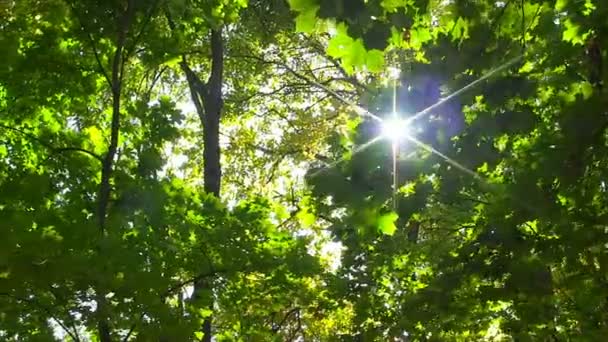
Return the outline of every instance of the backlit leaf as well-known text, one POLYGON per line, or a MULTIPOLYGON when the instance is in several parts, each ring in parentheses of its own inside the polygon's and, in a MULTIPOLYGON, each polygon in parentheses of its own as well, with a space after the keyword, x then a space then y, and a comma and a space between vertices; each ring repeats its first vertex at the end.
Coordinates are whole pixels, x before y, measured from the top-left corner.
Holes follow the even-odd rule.
POLYGON ((389 235, 393 235, 397 229, 395 223, 395 222, 398 218, 397 214, 393 212, 391 212, 391 213, 383 215, 378 218, 378 223, 377 223, 379 231, 384 234, 389 235))

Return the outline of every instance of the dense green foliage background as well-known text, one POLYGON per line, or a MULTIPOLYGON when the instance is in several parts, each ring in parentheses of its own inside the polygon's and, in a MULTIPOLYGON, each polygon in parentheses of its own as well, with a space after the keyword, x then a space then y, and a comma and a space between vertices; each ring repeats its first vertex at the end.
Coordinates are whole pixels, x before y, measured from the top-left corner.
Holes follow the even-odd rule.
POLYGON ((498 341, 601 341, 608 332, 608 97, 604 88, 608 40, 608 3, 598 0, 141 0, 0 0, 0 341, 498 341), (394 107, 410 124, 405 138, 393 143, 381 134, 381 123, 367 113, 388 119, 394 107))

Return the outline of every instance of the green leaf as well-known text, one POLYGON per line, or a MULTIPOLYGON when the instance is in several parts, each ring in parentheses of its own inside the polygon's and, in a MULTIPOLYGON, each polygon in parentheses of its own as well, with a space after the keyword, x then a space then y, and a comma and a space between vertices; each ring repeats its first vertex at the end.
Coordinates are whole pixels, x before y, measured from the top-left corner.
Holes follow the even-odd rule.
POLYGON ((384 54, 382 51, 378 50, 371 50, 367 52, 366 61, 366 66, 369 71, 375 73, 379 73, 383 71, 385 65, 384 54))
POLYGON ((432 38, 431 31, 427 28, 421 27, 419 28, 411 31, 410 45, 413 49, 418 50, 421 48, 423 44, 431 40, 432 38))
POLYGON ((393 12, 397 10, 398 8, 402 7, 406 7, 412 3, 412 0, 382 0, 381 3, 382 8, 383 8, 388 12, 393 12))
POLYGON ((565 25, 565 29, 563 33, 562 39, 575 45, 579 44, 584 46, 584 36, 579 33, 580 29, 580 25, 573 22, 569 19, 567 19, 564 24, 565 25))
POLYGON ((301 210, 296 214, 297 218, 304 228, 307 228, 311 226, 315 223, 316 219, 315 215, 306 210, 301 210))
POLYGON ((299 13, 299 14, 296 18, 296 32, 311 33, 314 29, 317 21, 316 14, 318 10, 319 6, 315 6, 305 10, 299 13))
POLYGON ((454 25, 453 29, 452 30, 452 34, 453 40, 456 40, 465 39, 469 37, 468 32, 469 27, 468 20, 463 18, 464 17, 459 17, 454 25))
POLYGON ((592 0, 585 0, 584 8, 585 8, 583 12, 584 15, 587 16, 591 15, 597 8, 595 4, 594 4, 592 0))
POLYGON ((395 232, 397 228, 396 227, 395 222, 398 218, 397 214, 393 212, 380 216, 377 223, 379 231, 386 235, 393 235, 395 232))
POLYGON ((356 69, 364 66, 366 62, 367 52, 361 39, 357 39, 352 43, 346 51, 343 57, 343 63, 345 70, 351 73, 356 69))
POLYGON ((204 318, 211 317, 213 313, 213 310, 207 309, 208 308, 203 308, 199 310, 199 313, 200 317, 204 318))
POLYGON ((416 193, 416 189, 417 183, 412 181, 407 183, 400 188, 399 188, 398 192, 404 195, 404 197, 408 197, 416 193))
POLYGON ((336 30, 336 34, 330 40, 327 48, 327 52, 329 56, 336 58, 340 58, 348 54, 350 48, 354 41, 348 34, 346 28, 344 24, 339 24, 336 30))
POLYGON ((181 60, 181 56, 175 56, 164 62, 165 65, 169 67, 174 67, 178 65, 181 60))
POLYGON ((91 126, 84 129, 85 134, 87 134, 89 143, 93 146, 93 151, 96 153, 100 153, 103 151, 104 145, 104 140, 102 131, 98 128, 94 126, 91 126))
POLYGON ((299 12, 303 12, 311 9, 312 8, 317 7, 318 9, 317 2, 314 0, 288 0, 288 2, 292 10, 299 12))

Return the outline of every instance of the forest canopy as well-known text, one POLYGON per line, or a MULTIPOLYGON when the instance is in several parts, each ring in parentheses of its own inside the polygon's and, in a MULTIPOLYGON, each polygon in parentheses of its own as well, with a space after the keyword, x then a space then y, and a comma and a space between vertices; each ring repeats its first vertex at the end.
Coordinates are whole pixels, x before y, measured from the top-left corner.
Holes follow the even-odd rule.
POLYGON ((597 0, 0 0, 0 341, 601 341, 608 333, 608 95, 603 85, 607 78, 608 2, 597 0))

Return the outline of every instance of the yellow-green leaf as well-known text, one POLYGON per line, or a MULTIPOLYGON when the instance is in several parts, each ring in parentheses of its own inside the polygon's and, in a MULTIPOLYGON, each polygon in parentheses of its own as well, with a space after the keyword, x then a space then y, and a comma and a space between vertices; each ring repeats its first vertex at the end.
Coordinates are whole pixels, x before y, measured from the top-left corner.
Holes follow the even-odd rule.
POLYGON ((316 13, 319 7, 318 6, 314 6, 303 11, 299 13, 295 20, 296 24, 296 32, 309 33, 314 30, 316 22, 316 13))
POLYGON ((313 214, 307 211, 303 210, 300 210, 296 216, 299 221, 302 225, 302 226, 306 228, 312 226, 317 218, 313 214))
POLYGON ((398 218, 397 214, 393 212, 380 216, 378 220, 378 229, 384 234, 389 235, 393 235, 397 228, 396 227, 395 222, 398 218))
POLYGON ((575 45, 579 44, 584 45, 584 36, 579 33, 580 29, 580 25, 577 24, 568 19, 564 24, 565 28, 562 38, 563 40, 571 43, 575 45))
POLYGON ((313 7, 316 5, 314 0, 290 0, 286 1, 288 2, 292 10, 300 12, 305 11, 313 7))
POLYGON ((328 45, 327 50, 328 55, 335 58, 340 58, 346 55, 354 41, 347 33, 344 24, 340 24, 337 28, 337 34, 331 38, 328 45))
POLYGON ((383 71, 384 67, 385 60, 384 59, 384 55, 382 51, 374 49, 375 50, 372 50, 368 51, 366 58, 366 64, 367 68, 370 72, 377 73, 383 71))
POLYGON ((87 134, 89 142, 93 147, 94 152, 99 153, 103 150, 104 142, 103 135, 101 130, 94 126, 90 126, 84 130, 85 134, 87 134))

